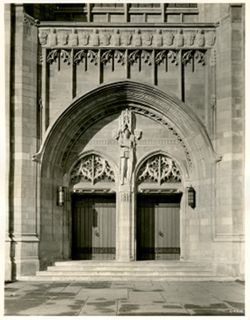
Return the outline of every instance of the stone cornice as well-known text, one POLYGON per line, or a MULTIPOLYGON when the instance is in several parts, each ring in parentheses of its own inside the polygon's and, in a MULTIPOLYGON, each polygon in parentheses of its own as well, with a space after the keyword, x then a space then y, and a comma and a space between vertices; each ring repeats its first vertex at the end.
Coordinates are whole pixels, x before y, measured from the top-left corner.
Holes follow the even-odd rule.
POLYGON ((112 28, 119 27, 127 29, 132 28, 162 28, 166 29, 173 28, 184 28, 182 29, 191 28, 197 29, 200 28, 209 29, 213 29, 219 26, 219 23, 162 23, 133 23, 129 22, 125 23, 124 22, 116 23, 107 23, 103 22, 97 23, 84 22, 54 21, 39 21, 39 28, 61 27, 78 28, 94 28, 98 27, 103 28, 103 27, 108 28, 112 28))
POLYGON ((123 27, 114 27, 109 25, 106 27, 94 27, 89 25, 85 27, 46 27, 39 27, 39 40, 41 45, 48 48, 63 47, 73 48, 78 47, 86 48, 85 47, 105 48, 109 47, 124 48, 139 48, 143 47, 148 48, 180 48, 184 47, 201 48, 210 48, 214 46, 216 38, 215 27, 205 27, 191 25, 187 28, 173 26, 163 27, 151 26, 133 28, 130 26, 125 28, 123 27))

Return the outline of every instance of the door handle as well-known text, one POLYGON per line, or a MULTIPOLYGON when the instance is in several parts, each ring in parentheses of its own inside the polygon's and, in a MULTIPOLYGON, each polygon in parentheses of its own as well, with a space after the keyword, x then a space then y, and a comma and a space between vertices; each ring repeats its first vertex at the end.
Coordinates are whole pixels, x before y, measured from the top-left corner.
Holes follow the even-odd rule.
POLYGON ((97 230, 94 232, 95 236, 99 237, 100 235, 98 231, 97 230))
POLYGON ((161 231, 159 231, 158 234, 160 237, 164 237, 164 233, 161 231))

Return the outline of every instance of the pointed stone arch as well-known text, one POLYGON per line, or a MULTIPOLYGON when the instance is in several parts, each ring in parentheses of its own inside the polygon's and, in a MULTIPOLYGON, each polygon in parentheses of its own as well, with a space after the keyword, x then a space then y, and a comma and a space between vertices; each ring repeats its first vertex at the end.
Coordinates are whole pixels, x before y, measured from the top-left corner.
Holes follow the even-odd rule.
POLYGON ((163 92, 156 87, 131 81, 120 81, 101 86, 80 97, 76 98, 70 106, 66 107, 63 113, 50 125, 44 138, 40 149, 38 153, 34 155, 34 160, 41 161, 42 165, 47 162, 52 163, 60 163, 61 167, 67 166, 67 159, 75 142, 86 130, 96 122, 109 115, 121 111, 125 106, 129 106, 134 111, 145 115, 167 127, 175 134, 185 150, 188 161, 193 168, 197 176, 200 166, 195 165, 203 159, 213 162, 216 158, 211 142, 203 125, 191 109, 191 108, 178 99, 163 92))

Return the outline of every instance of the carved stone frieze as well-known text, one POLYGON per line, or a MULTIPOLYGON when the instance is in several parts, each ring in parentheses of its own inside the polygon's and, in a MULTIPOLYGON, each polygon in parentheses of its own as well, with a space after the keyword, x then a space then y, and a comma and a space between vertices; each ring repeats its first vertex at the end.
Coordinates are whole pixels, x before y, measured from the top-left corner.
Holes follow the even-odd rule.
POLYGON ((48 53, 47 58, 47 63, 51 64, 57 60, 58 56, 58 51, 59 50, 56 49, 52 50, 48 53))
POLYGON ((84 60, 82 59, 86 59, 87 55, 87 51, 85 50, 80 50, 76 52, 74 56, 74 59, 73 60, 75 64, 78 64, 84 60))
POLYGON ((90 62, 95 64, 96 66, 98 63, 98 52, 92 50, 88 50, 87 56, 90 62))
POLYGON ((114 52, 114 57, 119 64, 120 62, 122 66, 123 65, 125 64, 125 53, 124 51, 116 50, 114 52))
POLYGON ((39 41, 42 46, 51 47, 57 46, 80 47, 116 47, 114 48, 124 47, 145 48, 150 47, 159 48, 163 46, 167 48, 170 47, 180 48, 185 47, 193 47, 197 48, 210 47, 214 46, 216 37, 214 28, 203 30, 198 27, 194 27, 190 29, 184 29, 179 28, 175 29, 164 28, 160 29, 150 29, 146 28, 131 30, 126 28, 112 29, 71 28, 67 30, 66 28, 62 29, 50 29, 43 27, 39 27, 39 41))
POLYGON ((77 183, 81 181, 89 182, 93 185, 97 182, 102 180, 106 182, 114 182, 115 180, 114 173, 110 166, 110 165, 107 160, 98 155, 92 154, 84 157, 78 161, 74 167, 71 172, 70 178, 72 183, 77 183))
POLYGON ((137 179, 139 182, 154 183, 161 184, 165 182, 181 182, 181 176, 180 171, 177 166, 175 162, 170 158, 164 155, 159 154, 154 156, 150 158, 144 162, 139 170, 137 179))
POLYGON ((101 63, 105 64, 104 65, 111 61, 113 58, 113 52, 112 50, 108 50, 104 52, 101 54, 101 63))
POLYGON ((182 62, 184 65, 195 60, 196 60, 196 62, 201 64, 204 65, 206 64, 206 54, 204 50, 203 51, 199 50, 189 50, 184 52, 183 53, 182 58, 182 62))

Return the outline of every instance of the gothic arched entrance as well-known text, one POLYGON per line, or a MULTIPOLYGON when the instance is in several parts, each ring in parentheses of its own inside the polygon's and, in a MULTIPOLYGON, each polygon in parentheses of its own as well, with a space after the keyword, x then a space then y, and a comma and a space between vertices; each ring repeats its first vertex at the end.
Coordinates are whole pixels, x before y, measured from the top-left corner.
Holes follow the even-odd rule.
MULTIPOLYGON (((78 258, 72 250, 72 224, 74 220, 72 216, 72 199, 79 205, 82 200, 75 200, 70 195, 77 193, 93 200, 87 200, 93 204, 95 197, 115 193, 115 259, 121 261, 137 260, 137 204, 144 203, 143 198, 146 193, 159 194, 161 206, 178 207, 179 219, 173 220, 174 208, 166 217, 161 210, 155 209, 156 197, 151 203, 158 215, 157 225, 170 219, 177 226, 179 243, 165 243, 154 245, 154 250, 164 252, 160 258, 168 259, 172 258, 179 259, 181 250, 181 258, 188 259, 198 252, 198 242, 193 242, 194 235, 189 233, 186 217, 189 213, 189 222, 197 221, 197 211, 205 209, 198 206, 194 209, 189 206, 186 195, 188 187, 192 186, 199 189, 198 196, 205 190, 209 202, 206 207, 211 211, 212 205, 212 189, 206 190, 205 179, 212 179, 215 158, 212 147, 205 130, 190 108, 177 99, 169 96, 154 87, 129 81, 122 81, 102 86, 75 100, 49 128, 39 153, 35 155, 35 160, 41 163, 39 198, 41 205, 38 214, 41 226, 40 249, 40 257, 42 268, 56 260, 78 258), (110 173, 107 164, 103 174, 94 182, 95 173, 84 182, 81 175, 76 178, 82 181, 73 181, 72 172, 83 172, 80 160, 89 155, 96 155, 106 161, 114 172, 114 180, 107 178, 110 173), (161 155, 164 165, 165 177, 153 187, 146 187, 149 176, 143 176, 141 170, 145 170, 152 158, 161 155), (63 207, 56 206, 55 193, 59 186, 64 186, 65 200, 63 207), (173 181, 169 181, 166 170, 172 167, 170 176, 173 181), (181 181, 178 180, 178 170, 181 170, 181 181), (194 244, 196 249, 192 250, 194 244)), ((111 260, 114 256, 114 239, 102 251, 111 250, 111 260)), ((165 230, 157 230, 159 244, 164 232, 169 232, 165 230)), ((92 237, 101 233, 97 230, 91 229, 92 237)), ((84 243, 82 247, 86 252, 90 250, 84 243)), ((105 231, 108 236, 111 232, 112 228, 105 231)), ((95 228, 93 217, 91 227, 95 228)))

